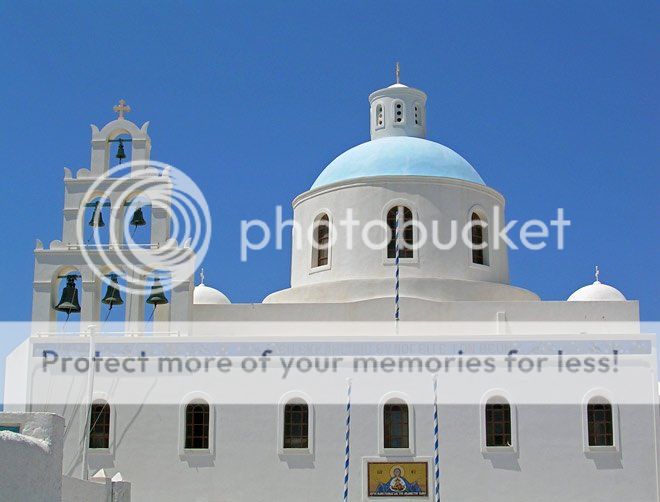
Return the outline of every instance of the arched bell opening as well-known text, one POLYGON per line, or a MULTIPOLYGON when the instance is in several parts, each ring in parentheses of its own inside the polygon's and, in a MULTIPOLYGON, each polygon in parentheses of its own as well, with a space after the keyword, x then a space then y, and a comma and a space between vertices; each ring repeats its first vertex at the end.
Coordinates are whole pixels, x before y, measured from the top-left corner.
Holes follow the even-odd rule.
POLYGON ((106 158, 108 159, 108 168, 111 169, 119 165, 132 161, 133 155, 133 150, 132 146, 133 138, 128 131, 118 130, 109 136, 107 143, 108 144, 106 152, 107 152, 106 158))
POLYGON ((104 246, 110 244, 110 233, 111 201, 107 198, 100 196, 96 196, 84 204, 83 209, 84 213, 81 222, 83 226, 81 234, 82 235, 86 246, 104 246))
POLYGON ((80 331, 80 321, 83 303, 84 299, 83 295, 82 278, 80 271, 73 267, 62 267, 54 276, 51 283, 51 321, 55 321, 58 327, 58 331, 66 331, 71 332, 80 331))
POLYGON ((157 270, 152 273, 151 278, 147 282, 144 295, 145 299, 145 331, 149 331, 153 332, 159 330, 153 326, 166 322, 169 320, 171 294, 170 286, 171 282, 171 273, 157 270))
POLYGON ((118 270, 108 270, 100 280, 100 289, 99 293, 100 303, 100 310, 99 320, 101 323, 101 330, 108 332, 120 332, 124 330, 124 325, 126 317, 126 280, 124 274, 118 270))
POLYGON ((143 194, 139 194, 132 197, 126 202, 125 206, 123 227, 124 241, 127 245, 147 245, 151 243, 152 204, 149 198, 143 194))

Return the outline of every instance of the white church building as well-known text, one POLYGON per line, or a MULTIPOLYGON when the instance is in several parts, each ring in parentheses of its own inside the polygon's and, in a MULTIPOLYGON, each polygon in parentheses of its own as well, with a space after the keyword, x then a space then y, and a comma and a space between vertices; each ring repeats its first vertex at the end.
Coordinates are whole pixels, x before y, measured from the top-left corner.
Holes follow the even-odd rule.
POLYGON ((122 101, 116 108, 120 116, 100 129, 92 125, 91 165, 76 172, 65 168, 62 238, 35 247, 31 335, 6 360, 5 413, 0 418, 0 473, 11 459, 3 457, 2 444, 22 437, 16 415, 45 411, 63 417, 62 476, 87 480, 100 470, 129 483, 133 501, 315 502, 395 500, 465 502, 652 502, 660 500, 660 433, 655 336, 643 332, 637 302, 598 280, 566 295, 568 301, 542 301, 536 293, 509 284, 508 247, 495 245, 494 220, 505 223, 505 197, 489 186, 461 155, 427 137, 426 93, 399 83, 395 83, 369 95, 370 140, 348 150, 328 164, 308 190, 294 198, 290 288, 270 293, 261 303, 238 304, 206 283, 195 285, 195 263, 188 262, 176 272, 153 268, 170 287, 161 288, 136 265, 149 260, 149 252, 172 246, 194 258, 189 242, 172 242, 168 209, 149 204, 132 188, 146 171, 152 145, 147 123, 139 127, 123 115, 130 110, 122 101), (366 232, 384 244, 377 249, 364 243, 357 228, 352 244, 340 223, 348 213, 361 222, 380 222, 366 232), (122 195, 105 193, 114 179, 104 178, 116 158, 134 162, 122 195), (439 243, 452 241, 452 222, 470 226, 469 242, 440 247, 421 234, 435 227, 439 243), (90 362, 90 356, 118 361, 115 370, 61 366, 65 355, 90 362), (187 366, 163 374, 163 359, 172 370, 172 357, 210 361, 214 370, 205 372, 187 366), (300 358, 338 358, 334 373, 310 370, 300 358), (106 232, 106 243, 90 245, 86 232, 106 232), (283 378, 289 356, 296 358, 295 368, 283 378), (134 235, 145 239, 129 255, 134 235), (245 357, 255 361, 256 370, 245 370, 245 357), (127 287, 142 280, 142 292, 127 287))

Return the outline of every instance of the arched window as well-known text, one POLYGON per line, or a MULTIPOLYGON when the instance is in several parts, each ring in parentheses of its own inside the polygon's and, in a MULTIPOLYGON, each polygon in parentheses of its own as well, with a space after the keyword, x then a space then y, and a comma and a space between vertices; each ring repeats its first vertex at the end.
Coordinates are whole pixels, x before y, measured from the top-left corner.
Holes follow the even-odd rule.
POLYGON ((89 448, 98 449, 109 448, 110 426, 110 405, 104 401, 96 401, 91 405, 91 409, 89 429, 89 448))
POLYGON ((614 446, 613 422, 612 405, 606 402, 601 401, 599 402, 590 402, 587 407, 588 441, 589 446, 614 446))
POLYGON ((400 124, 404 122, 405 112, 404 103, 401 101, 395 101, 394 106, 394 118, 395 124, 400 124))
POLYGON ((485 407, 485 417, 486 447, 506 447, 511 446, 512 442, 511 431, 511 409, 509 403, 497 402, 488 402, 485 407))
POLYGON ((383 108, 382 104, 378 103, 376 107, 376 114, 375 118, 376 128, 382 128, 384 125, 384 119, 383 108))
POLYGON ((414 115, 415 125, 420 125, 421 123, 420 107, 419 104, 415 103, 414 108, 414 115))
POLYGON ((185 449, 209 449, 209 404, 202 402, 194 402, 186 405, 185 422, 185 449))
POLYGON ((329 236, 330 231, 329 218, 327 214, 323 214, 315 220, 314 229, 314 234, 312 260, 312 268, 324 266, 328 265, 329 259, 329 247, 330 243, 329 236))
POLYGON ((488 265, 487 244, 486 223, 476 212, 472 212, 471 217, 471 224, 472 262, 476 264, 488 265))
POLYGON ((413 239, 412 212, 408 207, 402 206, 395 206, 387 212, 387 224, 390 230, 390 239, 388 243, 387 254, 388 258, 395 258, 397 245, 396 237, 397 215, 399 220, 399 258, 414 258, 413 239))
POLYGON ((408 406, 403 403, 399 403, 393 404, 384 404, 383 411, 383 420, 384 448, 409 448, 409 419, 408 406))
POLYGON ((309 448, 309 412, 308 405, 304 403, 286 403, 284 410, 284 423, 283 448, 287 449, 298 448, 309 448))

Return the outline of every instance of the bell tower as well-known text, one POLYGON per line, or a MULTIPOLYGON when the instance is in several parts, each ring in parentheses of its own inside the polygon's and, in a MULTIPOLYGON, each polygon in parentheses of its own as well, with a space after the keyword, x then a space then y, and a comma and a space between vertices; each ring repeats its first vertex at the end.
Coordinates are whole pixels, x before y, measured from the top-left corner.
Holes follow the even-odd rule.
POLYGON ((32 321, 49 323, 48 331, 56 331, 57 312, 62 312, 74 319, 79 316, 81 331, 91 324, 98 325, 103 323, 102 309, 125 308, 125 331, 141 331, 151 314, 157 322, 186 321, 191 318, 194 260, 190 260, 189 272, 172 274, 172 286, 168 299, 160 285, 158 274, 169 274, 168 270, 156 270, 146 275, 137 271, 149 269, 149 251, 172 247, 189 252, 170 238, 171 210, 169 199, 152 202, 144 180, 153 179, 162 185, 168 183, 167 173, 155 171, 150 160, 151 140, 148 134, 148 121, 139 127, 124 116, 132 110, 123 99, 113 108, 118 117, 100 128, 92 124, 91 159, 89 168, 80 168, 74 175, 71 169, 64 167, 64 200, 62 238, 51 241, 47 247, 38 239, 35 251, 32 321), (97 240, 100 231, 105 231, 106 241, 97 240), (145 303, 149 303, 149 310, 145 313, 145 303), (59 292, 62 282, 66 287, 59 292), (141 237, 139 245, 135 237, 141 237))

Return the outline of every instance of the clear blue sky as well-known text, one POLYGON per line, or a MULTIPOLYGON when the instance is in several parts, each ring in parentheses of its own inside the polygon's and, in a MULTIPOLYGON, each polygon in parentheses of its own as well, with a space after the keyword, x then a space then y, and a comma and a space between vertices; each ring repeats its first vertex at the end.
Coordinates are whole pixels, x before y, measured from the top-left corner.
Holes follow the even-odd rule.
POLYGON ((209 283, 223 290, 235 302, 258 302, 269 292, 289 286, 289 250, 257 252, 246 265, 239 262, 240 219, 262 218, 273 221, 275 204, 283 204, 288 214, 293 197, 309 188, 321 170, 338 154, 368 138, 368 93, 393 82, 393 62, 401 60, 403 82, 428 92, 428 137, 460 152, 490 185, 506 196, 508 219, 551 218, 560 205, 574 224, 567 232, 567 250, 510 251, 511 281, 549 300, 565 299, 573 290, 591 281, 594 264, 601 265, 602 280, 618 287, 629 299, 640 299, 643 320, 659 320, 658 291, 659 139, 658 78, 660 7, 658 2, 275 2, 92 2, 65 4, 34 2, 2 3, 1 151, 4 176, 0 194, 3 234, 0 256, 5 272, 0 292, 0 321, 29 319, 35 238, 48 242, 61 236, 64 165, 76 169, 89 165, 90 122, 101 126, 114 117, 111 108, 121 96, 133 107, 132 121, 151 121, 152 157, 182 167, 206 191, 215 225, 214 239, 205 266, 209 283))

